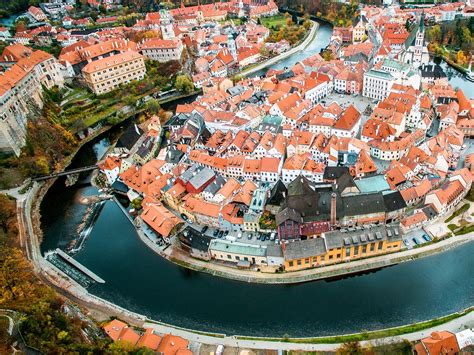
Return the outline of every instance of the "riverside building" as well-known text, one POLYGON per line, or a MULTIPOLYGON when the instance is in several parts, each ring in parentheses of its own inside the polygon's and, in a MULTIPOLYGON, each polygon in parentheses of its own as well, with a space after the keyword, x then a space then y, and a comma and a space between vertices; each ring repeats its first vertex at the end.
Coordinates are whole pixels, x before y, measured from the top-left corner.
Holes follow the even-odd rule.
POLYGON ((89 63, 82 69, 84 79, 87 85, 94 93, 98 95, 106 93, 116 89, 122 84, 127 84, 134 80, 140 80, 144 78, 146 74, 146 69, 143 56, 137 52, 133 51, 127 51, 112 56, 103 58, 89 63))

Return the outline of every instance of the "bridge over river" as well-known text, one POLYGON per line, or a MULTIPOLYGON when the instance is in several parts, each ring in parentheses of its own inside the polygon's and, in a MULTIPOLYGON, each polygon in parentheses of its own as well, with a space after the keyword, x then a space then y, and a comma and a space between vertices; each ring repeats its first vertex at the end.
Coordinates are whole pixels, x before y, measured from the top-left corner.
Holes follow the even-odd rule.
POLYGON ((35 178, 32 180, 39 182, 39 181, 43 181, 54 178, 76 174, 78 174, 84 172, 92 171, 98 169, 98 165, 96 164, 97 165, 83 166, 85 167, 76 168, 69 170, 61 172, 58 172, 43 176, 35 178))

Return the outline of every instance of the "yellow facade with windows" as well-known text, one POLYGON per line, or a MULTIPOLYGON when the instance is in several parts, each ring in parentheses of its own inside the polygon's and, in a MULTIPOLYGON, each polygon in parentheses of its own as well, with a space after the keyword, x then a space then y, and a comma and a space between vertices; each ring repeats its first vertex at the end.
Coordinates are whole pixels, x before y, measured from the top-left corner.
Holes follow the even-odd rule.
MULTIPOLYGON (((391 226, 382 233, 383 227, 373 227, 380 236, 371 240, 367 240, 363 242, 359 239, 355 242, 352 238, 357 235, 365 235, 360 232, 349 233, 333 232, 323 233, 323 237, 319 239, 324 240, 325 247, 323 251, 321 247, 317 248, 310 240, 300 241, 296 241, 285 246, 284 251, 285 261, 284 266, 286 271, 294 271, 356 260, 373 256, 385 254, 400 251, 402 246, 402 241, 397 223, 397 227, 391 226), (333 237, 331 234, 338 234, 334 236, 340 240, 329 242, 328 239, 333 237), (308 246, 300 247, 298 243, 308 246), (334 248, 334 244, 340 245, 334 248), (330 249, 327 248, 330 244, 330 249)), ((367 234, 367 229, 363 231, 367 234)))

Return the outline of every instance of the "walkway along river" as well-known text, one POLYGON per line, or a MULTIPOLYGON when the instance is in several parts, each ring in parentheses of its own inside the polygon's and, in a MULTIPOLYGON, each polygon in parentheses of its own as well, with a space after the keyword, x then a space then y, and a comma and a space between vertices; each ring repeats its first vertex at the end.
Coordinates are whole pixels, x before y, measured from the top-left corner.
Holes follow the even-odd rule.
MULTIPOLYGON (((369 273, 339 280, 314 282, 288 286, 241 283, 190 271, 175 265, 161 258, 140 241, 133 227, 113 201, 107 201, 82 251, 74 258, 105 280, 105 284, 94 284, 89 291, 121 306, 154 319, 188 328, 221 333, 266 336, 314 336, 357 332, 394 326, 436 317, 463 309, 474 304, 474 243, 436 255, 369 273)), ((86 177, 75 186, 66 189, 63 178, 59 178, 43 200, 42 207, 44 238, 41 251, 53 250, 57 247, 64 249, 74 237, 86 207, 79 203, 81 197, 97 193, 86 177)), ((105 146, 106 139, 83 147, 74 160, 72 167, 91 163, 105 146)))

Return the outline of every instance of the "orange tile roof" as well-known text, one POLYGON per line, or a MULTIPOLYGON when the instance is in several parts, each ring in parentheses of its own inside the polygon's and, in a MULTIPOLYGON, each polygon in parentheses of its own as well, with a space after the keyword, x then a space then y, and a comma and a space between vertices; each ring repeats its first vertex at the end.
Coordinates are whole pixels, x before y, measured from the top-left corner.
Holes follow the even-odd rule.
POLYGON ((438 331, 432 333, 430 337, 423 338, 420 343, 416 345, 415 349, 419 355, 432 355, 437 354, 454 355, 458 353, 460 349, 459 348, 456 337, 453 333, 446 331, 438 331))
POLYGON ((153 329, 149 328, 147 329, 146 329, 145 333, 139 340, 137 344, 138 347, 145 347, 150 349, 156 351, 162 339, 159 335, 154 334, 153 329))
POLYGON ((234 178, 230 178, 216 193, 216 195, 221 195, 226 199, 232 196, 241 186, 239 182, 235 179, 234 178))
POLYGON ((133 51, 127 51, 115 55, 102 58, 91 62, 86 65, 82 70, 85 73, 92 73, 123 63, 129 62, 144 57, 140 53, 133 51))
POLYGON ((140 216, 146 223, 163 237, 168 237, 172 231, 178 224, 183 223, 182 219, 176 216, 160 203, 150 203, 145 206, 140 216))
POLYGON ((234 196, 233 202, 239 202, 249 206, 253 196, 253 194, 257 187, 254 182, 250 180, 246 180, 245 182, 238 193, 234 196))
POLYGON ((119 338, 121 333, 124 328, 128 327, 127 324, 117 319, 114 319, 103 327, 106 333, 113 341, 117 341, 119 338))
POLYGON ((189 341, 183 338, 169 334, 165 334, 157 350, 161 355, 179 355, 183 353, 177 354, 181 350, 186 350, 189 344, 189 341))
POLYGON ((359 111, 352 105, 350 105, 336 122, 334 126, 334 128, 344 130, 349 130, 353 128, 360 119, 361 115, 359 111))
POLYGON ((198 214, 211 217, 218 218, 221 207, 220 205, 197 199, 193 196, 190 196, 185 202, 183 206, 189 213, 194 214, 198 214))
POLYGON ((123 329, 117 341, 124 342, 131 344, 133 346, 135 346, 140 338, 140 335, 137 333, 132 329, 127 327, 128 328, 123 329))
POLYGON ((146 38, 139 44, 139 48, 142 49, 174 49, 179 47, 180 46, 180 42, 178 39, 174 39, 166 40, 158 38, 146 38))
POLYGON ((423 211, 420 211, 410 216, 408 216, 402 219, 400 223, 405 227, 409 227, 413 225, 416 225, 423 222, 427 221, 428 219, 426 215, 423 211))

